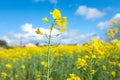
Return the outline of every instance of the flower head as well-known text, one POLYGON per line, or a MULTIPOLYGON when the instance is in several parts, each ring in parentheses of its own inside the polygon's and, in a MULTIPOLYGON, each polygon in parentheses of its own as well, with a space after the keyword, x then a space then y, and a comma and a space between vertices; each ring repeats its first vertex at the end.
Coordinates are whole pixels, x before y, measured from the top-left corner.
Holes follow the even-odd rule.
POLYGON ((118 20, 111 20, 110 23, 110 25, 118 24, 118 20))
POLYGON ((91 70, 91 73, 94 74, 95 74, 96 70, 91 70))
POLYGON ((25 69, 25 65, 21 65, 21 69, 25 69))
POLYGON ((112 71, 111 74, 114 78, 116 75, 116 71, 112 71))
POLYGON ((5 72, 1 72, 1 75, 5 80, 7 76, 7 73, 5 72))
POLYGON ((75 74, 71 73, 73 74, 70 74, 70 78, 67 78, 67 80, 81 80, 80 77, 79 77, 75 74))
POLYGON ((11 69, 12 67, 12 65, 11 64, 7 64, 4 66, 8 69, 11 69))
POLYGON ((38 34, 42 35, 44 34, 40 31, 39 27, 35 32, 37 33, 35 34, 38 34))
POLYGON ((61 32, 65 32, 66 30, 66 28, 59 28, 60 33, 61 32))
POLYGON ((119 29, 116 27, 114 28, 113 29, 114 33, 117 34, 119 29))
POLYGON ((49 22, 48 18, 46 17, 45 17, 41 19, 45 22, 49 22))
POLYGON ((51 16, 52 14, 53 19, 56 19, 61 17, 61 12, 57 9, 55 8, 53 12, 50 12, 51 16))

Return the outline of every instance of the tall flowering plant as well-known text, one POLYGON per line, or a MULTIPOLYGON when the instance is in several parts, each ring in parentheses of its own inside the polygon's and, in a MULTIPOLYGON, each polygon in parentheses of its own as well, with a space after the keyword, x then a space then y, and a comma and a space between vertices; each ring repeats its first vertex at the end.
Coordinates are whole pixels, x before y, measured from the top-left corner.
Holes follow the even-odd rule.
MULTIPOLYGON (((50 31, 49 29, 48 40, 48 47, 47 60, 47 76, 46 80, 49 80, 50 78, 50 69, 51 65, 50 67, 51 60, 50 56, 51 56, 50 52, 51 40, 52 35, 51 34, 54 28, 55 29, 56 29, 60 31, 61 32, 65 32, 66 30, 67 23, 67 19, 66 16, 62 16, 61 12, 59 12, 61 11, 55 8, 54 11, 50 12, 51 16, 52 14, 52 20, 53 18, 52 22, 46 17, 42 18, 43 21, 47 23, 50 23, 50 29, 49 27, 50 31)), ((36 30, 36 34, 42 35, 46 35, 47 34, 43 34, 43 33, 39 28, 36 30)))

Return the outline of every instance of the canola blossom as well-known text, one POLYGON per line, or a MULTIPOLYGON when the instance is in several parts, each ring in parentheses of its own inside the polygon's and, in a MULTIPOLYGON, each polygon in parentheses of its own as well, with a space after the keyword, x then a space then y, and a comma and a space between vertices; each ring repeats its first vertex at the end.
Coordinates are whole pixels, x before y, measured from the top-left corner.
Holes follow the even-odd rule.
MULTIPOLYGON (((88 45, 78 46, 51 46, 51 56, 52 62, 50 65, 54 66, 50 68, 52 69, 52 71, 50 77, 53 80, 88 80, 90 79, 90 75, 92 72, 92 76, 93 80, 101 80, 99 79, 105 80, 115 80, 120 79, 120 72, 119 74, 120 66, 120 53, 119 55, 120 49, 120 42, 119 40, 114 43, 111 40, 111 43, 104 42, 96 39, 96 41, 95 39, 91 45, 90 42, 88 47, 88 45), (91 58, 92 60, 92 69, 90 68, 91 64, 91 58), (94 45, 94 49, 93 47, 94 45), (98 50, 99 48, 99 52, 98 50), (74 76, 73 74, 74 72, 74 76)), ((27 47, 25 48, 16 48, 10 49, 0 50, 0 75, 0 80, 12 79, 13 78, 16 80, 21 80, 19 79, 26 80, 30 80, 28 79, 37 80, 47 80, 45 79, 47 67, 47 47, 27 47)))
MULTIPOLYGON (((66 27, 68 23, 67 22, 67 17, 66 16, 62 16, 61 12, 59 12, 61 11, 55 8, 52 13, 51 11, 50 14, 52 15, 53 21, 48 19, 47 17, 42 18, 42 19, 44 22, 52 24, 50 28, 50 30, 56 29, 61 32, 65 32, 66 31, 66 27)), ((39 28, 35 31, 36 33, 37 34, 43 35, 43 33, 39 28)))
POLYGON ((43 35, 43 31, 42 33, 39 28, 35 31, 36 33, 37 34, 43 35))
POLYGON ((45 22, 49 22, 48 18, 47 19, 46 17, 41 19, 45 22))
POLYGON ((55 8, 53 12, 50 12, 51 16, 52 14, 53 19, 56 19, 61 18, 62 14, 61 13, 58 9, 55 8))

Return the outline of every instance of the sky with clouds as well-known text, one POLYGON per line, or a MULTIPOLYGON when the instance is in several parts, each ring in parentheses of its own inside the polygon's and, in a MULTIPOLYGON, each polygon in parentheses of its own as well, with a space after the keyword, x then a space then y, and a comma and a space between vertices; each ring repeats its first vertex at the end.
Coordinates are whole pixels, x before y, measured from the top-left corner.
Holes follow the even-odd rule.
MULTIPOLYGON (((62 13, 62 15, 67 16, 68 21, 67 30, 64 34, 63 32, 59 37, 53 39, 53 44, 74 44, 79 43, 79 44, 83 43, 87 40, 88 41, 94 38, 102 39, 106 32, 110 27, 109 25, 109 21, 113 19, 117 19, 120 20, 120 4, 119 6, 120 0, 0 0, 0 39, 3 39, 7 41, 9 45, 15 44, 18 43, 23 42, 24 44, 34 42, 40 42, 41 45, 46 44, 47 40, 44 36, 39 36, 34 33, 35 29, 39 27, 43 32, 47 33, 49 32, 48 28, 49 24, 44 23, 41 19, 44 17, 47 17, 51 19, 51 15, 49 13, 55 8, 59 9, 62 13)), ((59 31, 55 30, 54 29, 53 34, 57 34, 60 33, 59 31)))

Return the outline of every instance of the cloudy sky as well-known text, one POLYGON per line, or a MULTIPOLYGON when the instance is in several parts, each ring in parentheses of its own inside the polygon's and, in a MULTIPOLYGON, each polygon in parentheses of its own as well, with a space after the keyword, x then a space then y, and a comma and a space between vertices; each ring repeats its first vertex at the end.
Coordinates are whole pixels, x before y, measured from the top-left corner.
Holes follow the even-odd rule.
MULTIPOLYGON (((82 43, 86 41, 87 40, 88 41, 94 38, 102 39, 106 32, 110 27, 109 25, 109 21, 112 19, 120 19, 120 4, 119 6, 120 0, 0 0, 0 39, 3 39, 7 41, 9 45, 23 42, 24 44, 27 43, 36 42, 40 42, 40 44, 45 44, 47 40, 44 36, 39 36, 34 33, 35 29, 39 27, 44 33, 48 33, 49 32, 48 28, 49 24, 44 23, 41 19, 44 17, 47 17, 51 19, 51 15, 49 13, 55 8, 59 9, 62 13, 62 15, 67 16, 68 22, 67 31, 60 36, 56 38, 53 39, 53 43, 62 44, 69 44, 82 43)), ((57 34, 60 33, 59 31, 55 30, 54 29, 53 34, 57 34)))

